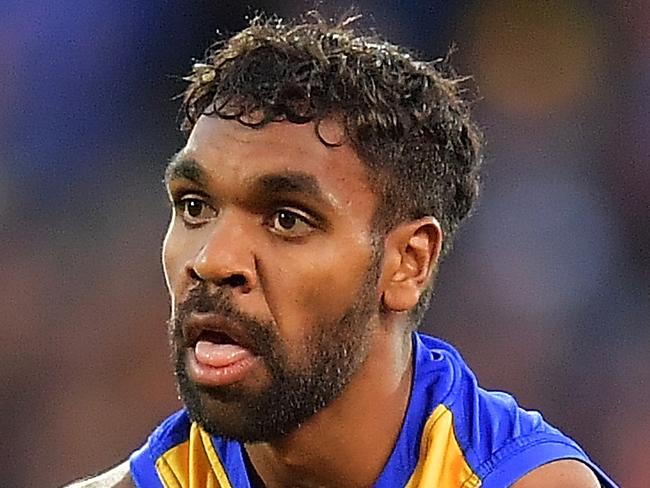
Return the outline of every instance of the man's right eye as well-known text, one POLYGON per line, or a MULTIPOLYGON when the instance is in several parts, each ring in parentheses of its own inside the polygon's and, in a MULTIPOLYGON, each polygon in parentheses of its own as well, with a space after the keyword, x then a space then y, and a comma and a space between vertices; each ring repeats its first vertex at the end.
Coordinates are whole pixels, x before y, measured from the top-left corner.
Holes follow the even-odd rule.
POLYGON ((200 198, 193 196, 188 196, 182 198, 176 205, 178 213, 186 224, 192 226, 202 225, 216 216, 216 211, 210 205, 200 198))

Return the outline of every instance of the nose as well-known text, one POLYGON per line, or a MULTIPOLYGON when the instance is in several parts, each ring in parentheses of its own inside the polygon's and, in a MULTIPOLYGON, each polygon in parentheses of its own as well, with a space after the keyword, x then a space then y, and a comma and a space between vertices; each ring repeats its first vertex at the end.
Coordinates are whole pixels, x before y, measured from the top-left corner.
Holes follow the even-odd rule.
POLYGON ((244 294, 249 293, 256 285, 255 258, 248 244, 251 240, 246 237, 242 223, 238 220, 237 216, 223 210, 210 230, 206 240, 198 252, 186 265, 186 269, 193 281, 209 281, 220 287, 227 287, 244 294))

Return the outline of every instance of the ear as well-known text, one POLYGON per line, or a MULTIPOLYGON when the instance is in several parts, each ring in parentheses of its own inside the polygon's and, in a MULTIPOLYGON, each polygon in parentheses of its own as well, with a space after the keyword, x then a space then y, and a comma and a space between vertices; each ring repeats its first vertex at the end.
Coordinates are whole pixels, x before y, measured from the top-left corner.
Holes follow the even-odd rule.
POLYGON ((411 310, 417 303, 422 293, 427 287, 436 268, 442 245, 443 234, 439 223, 433 216, 402 224, 390 231, 386 238, 381 282, 383 291, 382 296, 383 304, 387 310, 397 312, 405 312, 411 310))

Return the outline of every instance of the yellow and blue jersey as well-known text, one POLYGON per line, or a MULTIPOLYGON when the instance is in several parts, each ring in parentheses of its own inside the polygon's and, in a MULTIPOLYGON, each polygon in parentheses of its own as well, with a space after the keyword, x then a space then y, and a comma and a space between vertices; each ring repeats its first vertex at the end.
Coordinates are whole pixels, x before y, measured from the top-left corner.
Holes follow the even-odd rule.
MULTIPOLYGON (((475 377, 456 350, 440 340, 414 332, 414 367, 412 392, 402 428, 392 452, 374 488, 506 488, 531 470, 554 460, 575 459, 587 464, 598 476, 603 487, 617 487, 603 471, 593 463, 577 443, 546 422, 538 412, 524 410, 506 393, 489 391, 479 388, 475 377)), ((131 476, 139 488, 251 488, 243 448, 239 442, 207 434, 181 410, 164 421, 152 434, 145 445, 130 457, 131 476)))

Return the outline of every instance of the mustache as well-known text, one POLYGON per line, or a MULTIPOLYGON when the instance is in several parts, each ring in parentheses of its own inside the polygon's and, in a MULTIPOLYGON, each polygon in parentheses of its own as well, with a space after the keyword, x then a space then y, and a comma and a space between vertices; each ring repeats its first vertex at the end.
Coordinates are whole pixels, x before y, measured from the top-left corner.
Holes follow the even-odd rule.
POLYGON ((175 314, 179 319, 185 318, 192 313, 202 313, 219 315, 224 316, 229 319, 240 321, 248 321, 253 319, 238 311, 233 305, 229 296, 221 289, 216 289, 212 292, 208 291, 207 286, 201 285, 190 290, 187 298, 176 307, 175 314))
POLYGON ((177 345, 183 342, 184 325, 192 313, 196 313, 217 315, 229 322, 237 325, 246 337, 246 342, 255 354, 266 356, 274 355, 274 347, 279 341, 273 322, 262 321, 240 311, 232 304, 232 296, 219 287, 210 291, 206 285, 200 285, 190 290, 186 299, 177 305, 172 316, 169 321, 169 329, 171 338, 177 345))

